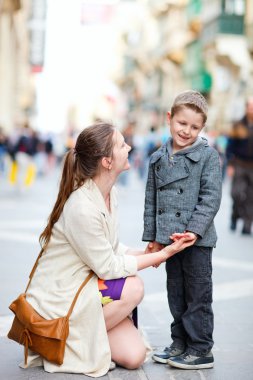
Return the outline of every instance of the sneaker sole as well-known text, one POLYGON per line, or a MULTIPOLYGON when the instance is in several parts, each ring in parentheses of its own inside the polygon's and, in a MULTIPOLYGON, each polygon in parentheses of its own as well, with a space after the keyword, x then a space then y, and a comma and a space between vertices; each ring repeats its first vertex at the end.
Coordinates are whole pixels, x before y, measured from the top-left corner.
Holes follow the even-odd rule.
POLYGON ((170 366, 182 369, 194 369, 192 370, 199 369, 204 369, 213 368, 214 364, 212 361, 212 363, 200 364, 194 365, 188 364, 190 365, 184 364, 176 363, 172 361, 171 362, 169 358, 167 361, 167 362, 170 366))
POLYGON ((168 359, 163 359, 159 357, 155 356, 152 356, 152 360, 155 362, 157 362, 163 364, 167 364, 168 363, 168 359))

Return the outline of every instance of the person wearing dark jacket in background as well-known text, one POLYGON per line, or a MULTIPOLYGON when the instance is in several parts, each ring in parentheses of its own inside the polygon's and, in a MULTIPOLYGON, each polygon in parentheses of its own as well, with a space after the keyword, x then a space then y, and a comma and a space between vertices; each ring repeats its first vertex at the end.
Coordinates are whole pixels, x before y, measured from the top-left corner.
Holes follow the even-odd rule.
POLYGON ((233 202, 230 229, 235 232, 238 219, 242 219, 243 223, 242 234, 247 235, 251 235, 251 227, 253 219, 253 95, 247 99, 246 106, 246 111, 244 116, 241 120, 234 123, 230 135, 226 152, 228 163, 228 173, 233 177, 232 181, 231 194, 233 202))

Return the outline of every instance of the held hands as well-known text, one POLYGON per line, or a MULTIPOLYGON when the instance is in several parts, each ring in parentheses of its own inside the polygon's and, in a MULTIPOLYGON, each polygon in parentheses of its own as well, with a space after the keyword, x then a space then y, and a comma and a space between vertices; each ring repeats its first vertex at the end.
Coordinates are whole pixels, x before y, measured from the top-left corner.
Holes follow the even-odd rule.
POLYGON ((197 237, 194 233, 190 232, 185 232, 183 233, 175 233, 170 236, 170 239, 174 241, 171 245, 164 247, 163 250, 167 257, 165 260, 165 262, 168 258, 190 246, 191 246, 196 242, 197 238, 197 237))
POLYGON ((164 247, 164 245, 159 243, 155 241, 151 242, 149 242, 145 250, 145 254, 148 253, 152 253, 157 252, 163 249, 164 247))
POLYGON ((193 245, 196 241, 198 237, 197 236, 195 233, 187 231, 183 232, 185 233, 175 233, 170 236, 170 239, 174 241, 174 242, 180 239, 185 237, 189 243, 188 247, 189 246, 193 245))
MULTIPOLYGON (((156 253, 162 253, 163 255, 161 263, 164 262, 175 254, 194 244, 198 238, 197 235, 191 232, 186 232, 182 233, 175 233, 170 236, 170 239, 174 241, 171 245, 167 246, 165 246, 155 241, 149 243, 146 248, 145 250, 145 254, 158 252, 156 253)), ((160 263, 153 266, 155 267, 159 267, 160 263)))
MULTIPOLYGON (((157 252, 162 251, 165 246, 164 245, 159 243, 155 241, 151 242, 149 242, 145 250, 145 254, 149 253, 153 253, 157 252)), ((157 268, 161 264, 155 264, 157 265, 153 265, 153 267, 157 268)))

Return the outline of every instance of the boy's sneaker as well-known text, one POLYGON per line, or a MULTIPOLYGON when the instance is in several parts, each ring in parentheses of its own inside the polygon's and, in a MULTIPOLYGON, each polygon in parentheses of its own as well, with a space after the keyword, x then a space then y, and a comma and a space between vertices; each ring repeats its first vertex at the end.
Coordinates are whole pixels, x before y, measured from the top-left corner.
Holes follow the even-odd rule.
POLYGON ((163 364, 167 364, 169 358, 174 357, 181 355, 184 351, 183 349, 179 349, 174 347, 165 347, 164 351, 160 352, 155 352, 157 353, 153 354, 152 359, 156 362, 162 363, 163 364))
POLYGON ((213 352, 210 352, 205 356, 202 357, 191 355, 186 352, 179 356, 168 358, 168 364, 174 367, 184 369, 199 369, 212 368, 214 364, 214 359, 212 353, 213 352))

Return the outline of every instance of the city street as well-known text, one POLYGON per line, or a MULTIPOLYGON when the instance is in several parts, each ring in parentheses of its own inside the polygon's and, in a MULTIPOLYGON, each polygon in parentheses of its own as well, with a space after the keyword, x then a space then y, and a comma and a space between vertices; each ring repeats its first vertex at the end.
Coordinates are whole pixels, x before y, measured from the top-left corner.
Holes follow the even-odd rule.
MULTIPOLYGON (((213 369, 188 371, 174 369, 168 366, 147 361, 141 369, 134 371, 128 371, 118 367, 103 379, 173 380, 177 379, 226 380, 253 380, 253 236, 242 236, 240 232, 242 227, 239 223, 238 230, 233 234, 229 229, 229 219, 231 207, 231 200, 229 195, 230 181, 226 179, 223 188, 223 196, 221 208, 216 218, 216 226, 219 238, 218 243, 213 255, 214 300, 215 329, 214 334, 215 344, 213 350, 215 365, 213 369)), ((30 271, 39 251, 38 237, 44 226, 56 196, 58 181, 58 172, 48 177, 39 177, 31 188, 20 190, 10 186, 4 179, 0 178, 0 287, 1 291, 0 306, 0 378, 4 380, 35 379, 78 379, 82 375, 64 374, 49 374, 38 368, 23 370, 18 367, 23 357, 23 347, 5 338, 13 318, 8 306, 11 301, 25 289, 30 271)), ((157 269, 153 268, 140 272, 145 284, 145 297, 139 308, 139 324, 154 350, 170 344, 170 329, 171 317, 168 308, 165 287, 165 275, 164 264, 157 269)), ((144 185, 137 177, 136 172, 130 172, 128 187, 119 186, 119 213, 121 241, 129 246, 138 248, 146 246, 141 242, 144 198, 144 185)))

